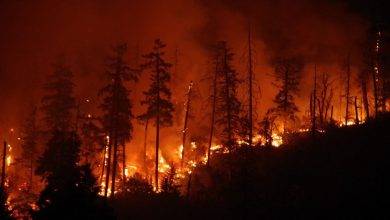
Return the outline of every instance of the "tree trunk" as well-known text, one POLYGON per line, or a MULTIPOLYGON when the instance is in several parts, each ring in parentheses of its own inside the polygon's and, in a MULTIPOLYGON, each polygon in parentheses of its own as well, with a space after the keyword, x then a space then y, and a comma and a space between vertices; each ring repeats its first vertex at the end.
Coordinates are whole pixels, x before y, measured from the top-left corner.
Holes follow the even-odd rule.
POLYGON ((147 143, 148 127, 149 120, 147 117, 145 124, 144 142, 143 157, 143 162, 144 170, 147 177, 148 175, 148 170, 146 162, 147 158, 147 143))
POLYGON ((316 130, 316 99, 317 101, 316 92, 317 87, 316 84, 317 86, 316 79, 317 75, 316 72, 317 68, 315 64, 314 80, 314 84, 313 97, 313 107, 312 124, 312 134, 314 137, 316 130))
POLYGON ((156 67, 157 83, 158 90, 157 93, 157 107, 156 112, 157 110, 156 123, 156 148, 155 167, 155 190, 158 191, 159 189, 158 175, 159 159, 159 146, 160 126, 160 73, 159 60, 157 59, 156 67))
POLYGON ((379 117, 378 116, 378 79, 376 75, 376 70, 374 70, 372 75, 373 77, 373 81, 374 97, 374 102, 375 118, 379 117))
POLYGON ((117 161, 118 143, 117 129, 114 126, 114 141, 113 156, 113 162, 112 173, 111 178, 112 176, 111 185, 111 197, 114 197, 115 191, 115 186, 116 172, 118 165, 117 161))
POLYGON ((218 55, 216 58, 216 63, 214 76, 213 87, 213 100, 212 107, 211 122, 209 140, 208 146, 207 163, 207 167, 209 167, 211 154, 211 148, 213 136, 214 130, 215 115, 216 107, 217 86, 218 67, 218 55))
POLYGON ((228 149, 230 154, 233 146, 232 133, 232 127, 231 122, 232 118, 231 111, 232 111, 231 106, 229 101, 230 99, 230 88, 228 71, 227 64, 227 49, 225 45, 224 50, 224 65, 225 83, 225 102, 227 105, 227 114, 228 132, 228 149))
POLYGON ((346 83, 346 108, 345 121, 345 125, 349 124, 348 123, 349 117, 349 112, 350 96, 350 63, 349 56, 348 54, 347 63, 347 68, 346 72, 347 76, 346 83))
POLYGON ((252 92, 252 74, 253 76, 252 69, 252 57, 251 40, 251 36, 250 27, 249 25, 248 38, 248 50, 249 68, 249 72, 248 70, 249 78, 249 101, 249 143, 249 147, 252 147, 253 143, 253 120, 253 105, 252 101, 253 97, 252 92))
POLYGON ((368 101, 367 86, 366 81, 362 80, 362 92, 364 107, 366 116, 366 120, 368 120, 370 116, 369 113, 369 105, 368 101))
POLYGON ((104 176, 105 168, 106 161, 106 157, 108 145, 110 143, 106 142, 108 143, 104 146, 103 156, 102 167, 100 178, 100 181, 101 183, 104 182, 104 178, 103 180, 104 176))
POLYGON ((331 116, 330 121, 331 119, 331 123, 333 123, 333 106, 332 104, 331 111, 331 116))
POLYGON ((0 191, 3 191, 5 188, 5 176, 6 160, 6 156, 7 144, 8 143, 4 142, 3 152, 2 159, 2 167, 1 178, 0 187, 0 191))
POLYGON ((356 95, 354 100, 355 110, 355 122, 358 126, 359 122, 358 109, 357 101, 357 97, 356 95))
POLYGON ((187 125, 188 125, 188 121, 190 109, 191 98, 193 82, 191 80, 189 87, 187 99, 186 106, 185 118, 184 123, 184 127, 182 133, 183 131, 182 140, 182 144, 181 161, 181 167, 183 168, 184 159, 185 153, 185 144, 186 136, 188 128, 187 125))
POLYGON ((123 167, 122 171, 123 181, 122 188, 122 192, 125 192, 126 176, 126 145, 127 144, 123 143, 122 148, 123 148, 122 161, 122 167, 123 167))

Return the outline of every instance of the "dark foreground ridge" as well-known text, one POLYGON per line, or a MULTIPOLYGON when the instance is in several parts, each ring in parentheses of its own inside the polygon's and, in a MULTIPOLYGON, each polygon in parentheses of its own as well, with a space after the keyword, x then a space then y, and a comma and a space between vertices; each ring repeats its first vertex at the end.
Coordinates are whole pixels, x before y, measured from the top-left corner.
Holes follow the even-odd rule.
POLYGON ((245 163, 243 150, 234 152, 231 157, 227 154, 216 157, 210 168, 204 167, 197 168, 192 176, 190 194, 185 199, 172 191, 156 195, 149 189, 142 187, 142 183, 133 183, 133 192, 116 199, 112 204, 119 219, 263 219, 373 219, 389 217, 386 201, 389 196, 390 126, 390 117, 388 115, 377 120, 368 122, 362 125, 331 129, 323 134, 319 134, 314 138, 307 134, 292 135, 292 142, 277 148, 250 149, 245 163))

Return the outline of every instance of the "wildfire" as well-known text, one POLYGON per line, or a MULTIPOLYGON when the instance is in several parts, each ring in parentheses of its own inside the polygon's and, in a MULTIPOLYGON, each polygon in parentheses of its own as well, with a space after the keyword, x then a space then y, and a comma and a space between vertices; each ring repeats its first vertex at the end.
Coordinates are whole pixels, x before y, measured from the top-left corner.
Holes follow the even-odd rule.
POLYGON ((168 173, 166 172, 170 171, 171 167, 170 165, 166 163, 166 161, 162 155, 161 154, 159 161, 159 172, 162 173, 168 173))
POLYGON ((10 166, 12 162, 12 158, 11 151, 12 153, 12 148, 10 144, 8 144, 8 155, 6 160, 7 166, 10 166))
POLYGON ((275 133, 273 133, 272 136, 272 146, 277 147, 278 147, 283 144, 283 138, 277 134, 275 133))
POLYGON ((137 166, 133 165, 128 165, 125 169, 125 174, 126 178, 127 178, 133 174, 137 171, 137 166))

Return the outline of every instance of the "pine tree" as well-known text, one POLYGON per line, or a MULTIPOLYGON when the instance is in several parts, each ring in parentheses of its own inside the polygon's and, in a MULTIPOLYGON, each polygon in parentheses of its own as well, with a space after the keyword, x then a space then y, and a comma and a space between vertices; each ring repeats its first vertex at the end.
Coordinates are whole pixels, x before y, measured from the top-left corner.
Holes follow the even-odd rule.
POLYGON ((31 113, 30 113, 26 119, 22 129, 22 136, 21 140, 22 140, 21 146, 22 150, 22 158, 24 162, 25 167, 30 171, 29 182, 29 188, 30 190, 33 186, 33 178, 34 174, 35 162, 37 158, 37 149, 39 134, 39 130, 36 119, 36 108, 34 108, 31 113))
POLYGON ((122 146, 122 175, 123 184, 125 181, 125 153, 126 151, 125 146, 126 142, 130 141, 132 137, 131 135, 133 128, 131 121, 133 117, 132 110, 132 103, 128 97, 130 92, 124 85, 124 81, 138 81, 138 71, 129 67, 124 59, 124 55, 127 50, 127 44, 122 44, 113 48, 114 55, 108 58, 109 63, 107 72, 106 73, 110 81, 109 85, 105 86, 100 90, 99 95, 103 96, 103 102, 100 106, 104 113, 103 118, 103 130, 109 135, 110 139, 108 154, 106 181, 105 196, 107 196, 108 192, 110 174, 112 165, 111 182, 111 192, 115 192, 115 182, 118 163, 118 145, 122 146))
POLYGON ((84 120, 80 129, 80 133, 83 143, 83 145, 81 151, 81 155, 85 164, 90 163, 93 165, 92 163, 93 159, 96 159, 96 154, 102 150, 105 145, 104 140, 104 136, 101 128, 96 122, 97 118, 93 118, 88 116, 87 117, 83 117, 84 120))
POLYGON ((157 191, 159 187, 158 178, 159 147, 160 133, 160 127, 168 126, 172 126, 172 114, 174 110, 173 105, 171 101, 171 93, 167 85, 170 80, 170 75, 169 71, 172 65, 163 60, 164 53, 163 50, 166 46, 160 39, 156 39, 154 43, 153 51, 143 56, 148 61, 142 65, 142 69, 147 69, 151 71, 151 77, 150 75, 151 84, 148 90, 144 92, 145 98, 141 103, 141 105, 147 105, 147 111, 143 114, 138 117, 139 119, 153 121, 150 119, 155 119, 156 133, 156 146, 155 169, 155 187, 157 191))
POLYGON ((270 109, 269 113, 282 120, 283 124, 284 132, 289 129, 289 122, 295 122, 297 119, 295 113, 299 111, 299 110, 294 101, 294 96, 298 94, 299 90, 299 84, 301 77, 301 73, 303 68, 303 64, 301 60, 297 58, 278 58, 275 62, 275 70, 273 75, 276 81, 273 85, 280 90, 279 91, 273 101, 276 105, 276 107, 270 109))
POLYGON ((73 96, 73 89, 74 85, 72 81, 73 75, 70 69, 70 67, 65 64, 65 60, 64 56, 60 56, 57 61, 54 65, 54 73, 48 76, 48 80, 44 85, 44 89, 47 93, 42 99, 42 105, 41 109, 44 114, 44 119, 46 126, 48 130, 63 130, 70 129, 73 117, 73 113, 72 112, 75 108, 75 100, 73 96))
POLYGON ((78 164, 80 160, 80 147, 81 143, 78 136, 75 132, 55 131, 48 142, 47 147, 42 156, 39 158, 36 173, 42 177, 46 183, 46 187, 41 193, 37 203, 39 210, 31 212, 33 219, 112 219, 112 212, 108 207, 103 198, 98 195, 99 187, 96 183, 96 179, 92 174, 89 164, 81 166, 78 164))
POLYGON ((241 104, 237 97, 237 87, 240 82, 237 77, 237 72, 233 69, 232 64, 234 55, 231 51, 226 42, 219 42, 217 45, 218 61, 219 65, 218 72, 218 81, 217 86, 218 90, 217 95, 217 109, 216 107, 217 118, 216 123, 221 127, 222 131, 222 141, 224 146, 231 152, 235 146, 237 137, 240 127, 240 112, 241 104))

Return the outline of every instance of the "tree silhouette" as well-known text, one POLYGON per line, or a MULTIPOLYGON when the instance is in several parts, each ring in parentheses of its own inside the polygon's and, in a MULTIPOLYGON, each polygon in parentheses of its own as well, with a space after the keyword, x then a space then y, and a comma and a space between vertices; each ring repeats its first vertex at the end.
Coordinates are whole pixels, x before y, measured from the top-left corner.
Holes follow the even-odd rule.
POLYGON ((85 164, 90 163, 93 168, 93 162, 97 162, 92 159, 96 159, 96 154, 102 150, 105 145, 104 140, 104 135, 101 127, 99 127, 95 121, 94 122, 95 118, 89 117, 87 117, 82 124, 80 131, 80 133, 83 143, 83 145, 81 149, 81 156, 85 164))
POLYGON ((29 188, 30 190, 33 186, 33 180, 35 163, 37 158, 37 150, 38 146, 39 130, 36 119, 36 108, 34 108, 28 116, 25 121, 22 130, 22 135, 21 139, 22 141, 21 145, 22 151, 22 158, 24 162, 25 167, 30 171, 29 182, 29 188))
POLYGON ((331 84, 332 86, 332 82, 330 79, 330 75, 326 73, 323 73, 319 84, 319 97, 317 100, 318 106, 318 110, 320 122, 320 125, 323 129, 325 123, 327 122, 327 119, 329 111, 333 97, 333 88, 330 88, 331 84))
POLYGON ((112 164, 111 183, 111 192, 115 192, 115 180, 118 164, 118 145, 122 146, 122 158, 123 166, 122 164, 123 182, 125 182, 125 151, 126 153, 125 143, 131 140, 132 136, 131 135, 133 128, 131 121, 133 117, 132 110, 132 103, 128 97, 130 92, 124 85, 124 81, 138 81, 138 71, 129 67, 123 57, 127 49, 126 43, 113 48, 114 55, 108 58, 109 63, 106 74, 111 82, 100 90, 99 95, 103 96, 103 102, 100 106, 104 113, 103 118, 103 128, 110 138, 108 150, 105 196, 107 196, 108 192, 110 173, 112 164))
POLYGON ((276 105, 276 107, 270 109, 269 113, 274 115, 282 120, 284 129, 284 132, 289 129, 288 122, 295 122, 297 119, 295 113, 299 111, 299 110, 294 101, 294 95, 297 95, 299 91, 299 84, 301 77, 301 73, 303 68, 303 64, 301 60, 297 58, 279 58, 274 61, 275 66, 275 70, 273 75, 276 81, 273 85, 280 90, 279 91, 273 101, 276 105))
POLYGON ((81 166, 78 165, 80 157, 80 142, 79 138, 75 132, 55 131, 51 139, 49 140, 48 145, 42 156, 39 158, 36 173, 42 177, 46 183, 46 187, 41 193, 37 203, 39 210, 32 212, 33 219, 112 219, 112 213, 105 202, 103 198, 98 195, 99 187, 96 183, 96 179, 92 174, 89 164, 81 166))
POLYGON ((148 90, 144 92, 145 98, 141 103, 141 105, 147 105, 147 111, 143 114, 138 117, 140 119, 144 121, 151 119, 155 119, 156 133, 156 146, 155 169, 155 187, 157 191, 159 187, 158 178, 158 167, 160 130, 160 126, 172 126, 172 114, 174 110, 173 105, 171 101, 171 93, 167 85, 170 80, 170 75, 169 70, 172 65, 163 60, 164 53, 163 50, 166 46, 160 39, 155 39, 154 46, 152 52, 148 53, 143 57, 148 60, 142 65, 142 69, 147 69, 151 71, 151 75, 150 78, 151 82, 150 86, 148 90))
POLYGON ((241 104, 237 97, 237 87, 240 82, 237 77, 237 72, 233 69, 232 64, 234 55, 231 51, 226 42, 218 42, 216 49, 218 54, 216 63, 219 63, 218 74, 218 81, 217 86, 218 90, 217 95, 217 109, 216 107, 217 118, 216 123, 221 127, 222 131, 222 140, 223 144, 229 151, 233 150, 236 143, 237 133, 240 127, 240 112, 241 104))
POLYGON ((345 115, 345 124, 347 125, 348 122, 350 118, 350 113, 349 108, 351 103, 352 105, 352 98, 350 94, 351 92, 351 69, 350 54, 348 54, 347 58, 344 65, 345 73, 345 93, 344 95, 346 104, 345 115))
POLYGON ((64 56, 60 56, 57 61, 54 65, 54 70, 53 74, 49 75, 47 81, 44 85, 44 90, 46 91, 46 95, 42 99, 42 104, 41 109, 44 114, 44 121, 48 130, 62 130, 69 129, 73 126, 71 126, 73 116, 72 112, 75 108, 75 100, 73 96, 73 89, 74 85, 72 81, 73 75, 70 69, 70 67, 65 64, 65 60, 64 56))

